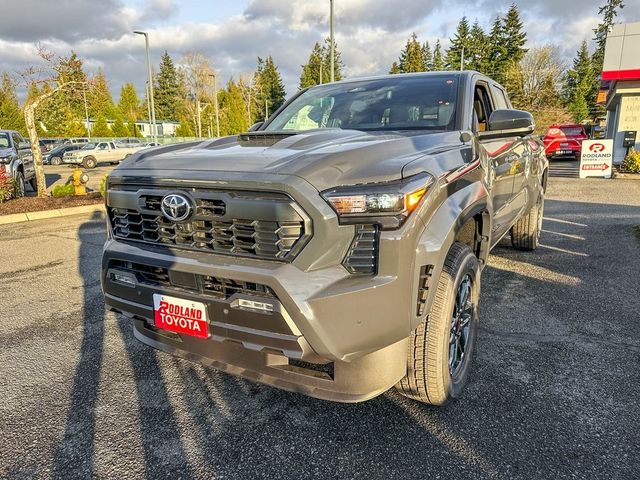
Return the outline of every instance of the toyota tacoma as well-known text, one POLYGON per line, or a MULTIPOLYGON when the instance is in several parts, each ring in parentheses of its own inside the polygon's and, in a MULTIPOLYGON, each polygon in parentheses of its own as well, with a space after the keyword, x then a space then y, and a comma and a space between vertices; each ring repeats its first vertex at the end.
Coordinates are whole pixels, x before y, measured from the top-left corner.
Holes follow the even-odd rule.
POLYGON ((172 145, 138 153, 123 161, 108 178, 106 196, 108 231, 102 262, 102 285, 107 307, 131 319, 135 336, 147 345, 254 381, 324 399, 345 402, 366 401, 395 385, 404 396, 439 406, 459 396, 467 380, 478 332, 481 273, 491 248, 508 234, 515 249, 536 250, 540 237, 548 163, 531 114, 513 109, 502 86, 477 72, 433 72, 349 80, 312 87, 296 94, 264 123, 253 126, 248 133, 197 143, 172 145))

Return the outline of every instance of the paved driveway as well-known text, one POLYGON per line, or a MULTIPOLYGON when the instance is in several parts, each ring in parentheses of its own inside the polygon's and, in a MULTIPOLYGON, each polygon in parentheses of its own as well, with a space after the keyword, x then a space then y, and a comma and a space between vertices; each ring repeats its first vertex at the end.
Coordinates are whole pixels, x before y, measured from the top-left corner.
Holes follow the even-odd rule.
POLYGON ((483 278, 479 348, 471 382, 463 398, 443 410, 408 401, 392 391, 364 404, 348 405, 328 403, 258 385, 157 352, 134 340, 129 321, 104 312, 99 283, 99 264, 104 232, 102 218, 78 217, 0 227, 0 478, 233 478, 241 479, 360 478, 364 479, 499 478, 639 478, 640 423, 640 242, 632 235, 632 225, 640 225, 640 182, 561 179, 551 180, 542 247, 532 255, 501 247, 494 251, 483 278))

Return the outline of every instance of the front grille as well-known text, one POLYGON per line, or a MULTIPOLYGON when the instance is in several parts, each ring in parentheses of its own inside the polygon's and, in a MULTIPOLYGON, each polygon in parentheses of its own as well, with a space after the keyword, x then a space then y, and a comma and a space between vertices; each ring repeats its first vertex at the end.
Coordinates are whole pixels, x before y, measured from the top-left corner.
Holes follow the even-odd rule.
POLYGON ((372 275, 377 273, 378 259, 378 227, 375 225, 356 225, 356 232, 347 254, 343 262, 343 266, 352 274, 363 274, 372 275))
POLYGON ((224 191, 190 188, 185 189, 194 204, 195 210, 190 220, 185 222, 174 222, 167 219, 161 211, 161 200, 171 189, 149 188, 142 185, 121 185, 110 189, 108 213, 114 237, 123 240, 143 242, 185 249, 223 254, 281 260, 288 260, 300 250, 311 234, 311 221, 289 197, 283 194, 268 192, 224 191))
POLYGON ((273 298, 277 297, 271 288, 265 285, 253 282, 247 282, 212 276, 182 273, 185 275, 193 275, 194 279, 194 288, 186 288, 184 284, 176 285, 172 284, 170 274, 167 268, 148 265, 134 262, 119 260, 110 260, 109 267, 115 269, 127 272, 135 276, 139 282, 154 286, 159 286, 167 288, 175 287, 190 290, 201 294, 214 296, 218 298, 227 299, 231 297, 235 294, 241 294, 273 298))

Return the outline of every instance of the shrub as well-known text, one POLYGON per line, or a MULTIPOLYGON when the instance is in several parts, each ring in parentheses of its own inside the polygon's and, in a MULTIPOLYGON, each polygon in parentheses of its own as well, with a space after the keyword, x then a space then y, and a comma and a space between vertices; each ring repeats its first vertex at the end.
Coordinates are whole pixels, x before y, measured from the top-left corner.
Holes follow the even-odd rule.
POLYGON ((100 193, 104 199, 106 192, 106 184, 108 175, 105 174, 102 179, 99 188, 100 193))
POLYGON ((13 178, 7 173, 5 169, 0 167, 0 203, 11 199, 17 197, 17 187, 15 182, 13 178))
POLYGON ((631 149, 629 153, 624 160, 622 166, 623 170, 627 172, 634 173, 640 173, 640 151, 636 151, 635 149, 631 149))
POLYGON ((72 184, 68 184, 66 185, 58 185, 53 188, 51 194, 54 197, 60 197, 73 196, 75 193, 75 189, 73 185, 72 184))

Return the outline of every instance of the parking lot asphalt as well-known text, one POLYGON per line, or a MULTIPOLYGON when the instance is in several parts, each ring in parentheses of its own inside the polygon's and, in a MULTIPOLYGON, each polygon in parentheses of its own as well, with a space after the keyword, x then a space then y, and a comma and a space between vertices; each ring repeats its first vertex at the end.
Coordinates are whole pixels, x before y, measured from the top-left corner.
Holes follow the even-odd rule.
POLYGON ((321 401, 259 385, 152 350, 134 339, 129 320, 104 311, 99 281, 100 257, 104 235, 103 218, 81 216, 0 227, 0 478, 184 478, 267 479, 337 478, 388 479, 638 478, 640 467, 640 243, 631 230, 640 223, 640 182, 552 178, 550 182, 541 248, 534 253, 516 252, 503 245, 494 250, 483 276, 478 350, 470 384, 462 398, 441 410, 410 401, 391 391, 369 402, 347 405, 321 401))
MULTIPOLYGON (((48 189, 50 189, 54 186, 59 185, 64 185, 72 174, 75 165, 64 165, 45 165, 44 167, 45 177, 48 189)), ((99 187, 103 177, 112 171, 116 167, 108 163, 99 163, 96 168, 92 169, 81 168, 89 175, 89 181, 86 186, 91 190, 99 191, 99 187)))

